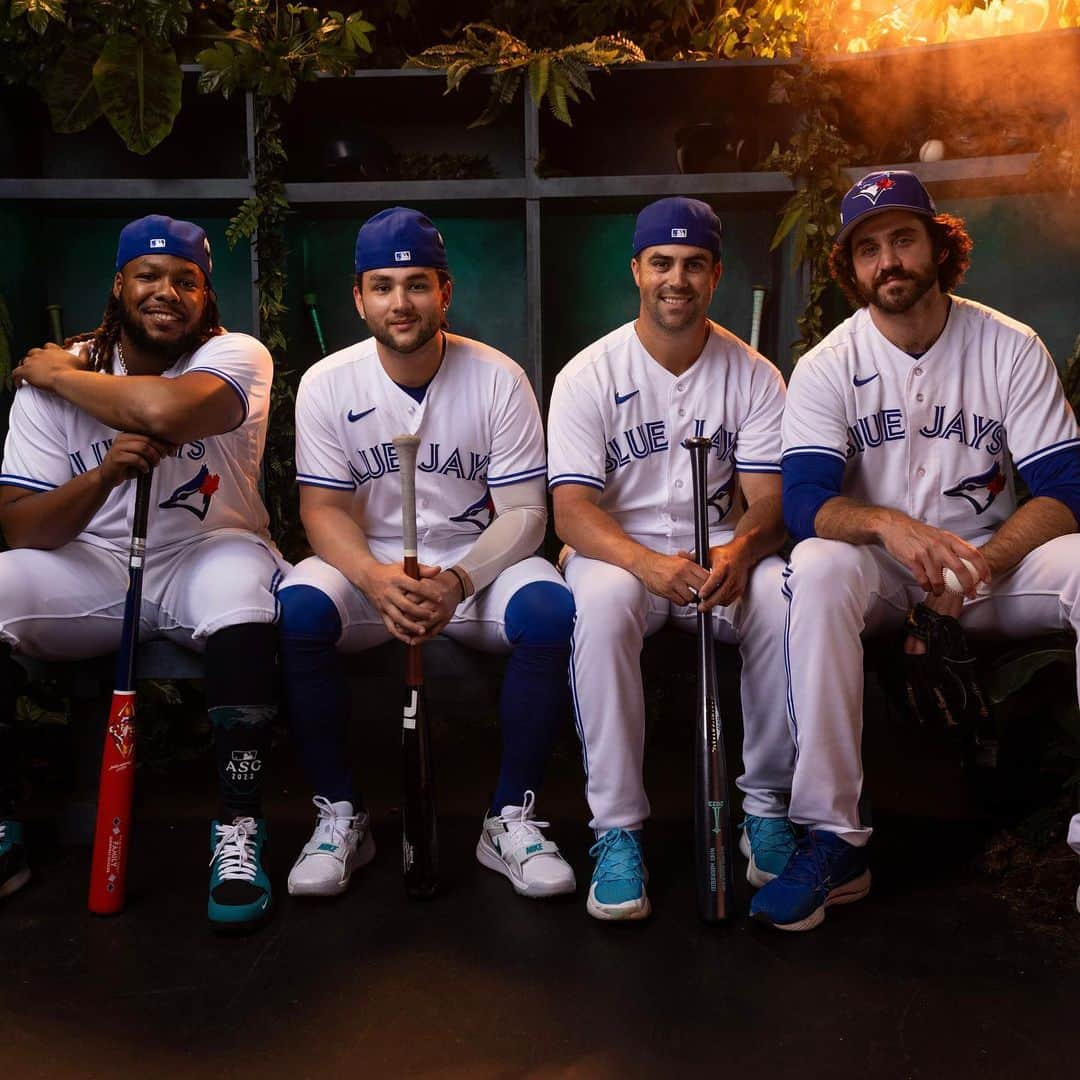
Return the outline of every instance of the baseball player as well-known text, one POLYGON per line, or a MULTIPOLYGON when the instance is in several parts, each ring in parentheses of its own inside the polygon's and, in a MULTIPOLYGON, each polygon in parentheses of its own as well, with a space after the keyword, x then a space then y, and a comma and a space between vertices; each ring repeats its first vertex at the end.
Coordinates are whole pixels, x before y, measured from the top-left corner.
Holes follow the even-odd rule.
MULTIPOLYGON (((191 223, 153 214, 128 224, 119 235, 115 277, 101 326, 66 350, 53 346, 31 351, 13 374, 17 387, 0 476, 0 525, 12 550, 0 554, 0 645, 6 726, 15 701, 13 650, 49 660, 93 657, 118 648, 125 597, 135 474, 154 469, 140 635, 165 637, 205 655, 205 688, 216 747, 220 808, 210 834, 211 865, 208 912, 212 925, 229 928, 253 926, 269 912, 272 891, 260 858, 266 835, 259 792, 275 707, 272 672, 276 653, 276 584, 286 567, 267 535, 267 515, 257 490, 272 375, 272 359, 258 340, 221 328, 211 277, 211 251, 204 230, 191 223)), ((29 878, 15 806, 14 754, 9 745, 0 751, 6 781, 0 785, 0 890, 13 891, 29 878)))
MULTIPOLYGON (((1080 625, 1080 433, 1050 356, 1033 330, 985 306, 950 295, 968 267, 971 242, 960 219, 938 212, 930 196, 913 173, 896 171, 866 175, 845 194, 830 268, 858 310, 801 359, 793 375, 783 425, 784 513, 796 545, 787 571, 789 704, 799 747, 789 816, 807 829, 786 871, 754 896, 751 914, 782 929, 806 930, 821 923, 826 905, 860 900, 871 887, 865 851, 871 831, 859 817, 863 676, 861 635, 901 627, 910 608, 920 602, 939 615, 957 617, 966 631, 1017 636, 1080 625), (1013 481, 1014 463, 1033 497, 1018 507, 1013 481), (962 592, 945 590, 944 571, 954 574, 962 592)), ((909 637, 908 652, 921 647, 909 637)))
POLYGON ((583 350, 556 377, 549 413, 549 466, 557 532, 571 549, 564 570, 576 604, 571 671, 572 695, 586 768, 595 864, 586 910, 597 919, 641 919, 650 913, 640 832, 650 812, 642 777, 645 713, 639 661, 643 640, 666 623, 695 631, 697 607, 711 611, 715 637, 741 646, 745 774, 739 779, 746 818, 740 846, 750 860, 748 879, 758 886, 782 870, 795 845, 785 811, 795 750, 787 723, 781 641, 785 611, 780 591, 783 562, 774 556, 784 537, 780 505, 780 424, 785 392, 781 375, 768 361, 706 316, 721 271, 721 223, 711 208, 700 200, 664 198, 647 206, 637 218, 630 267, 641 296, 638 317, 583 350), (679 446, 688 436, 709 436, 715 449, 709 454, 710 572, 700 567, 689 552, 694 544, 690 454, 679 446))
POLYGON ((534 813, 535 798, 557 729, 568 712, 567 669, 573 606, 570 594, 552 565, 534 555, 546 529, 544 443, 538 407, 524 371, 503 354, 481 343, 449 333, 445 319, 453 291, 442 237, 427 216, 396 206, 372 216, 360 229, 356 240, 354 300, 373 337, 326 357, 306 372, 298 389, 296 416, 296 459, 303 521, 315 556, 299 564, 282 585, 282 654, 294 730, 315 794, 318 821, 288 877, 290 894, 333 895, 346 889, 352 872, 375 855, 368 814, 355 788, 345 750, 347 691, 336 653, 364 650, 392 638, 415 644, 442 632, 471 647, 510 654, 499 703, 503 748, 500 777, 476 847, 479 862, 507 877, 518 894, 540 898, 574 890, 574 874, 534 813), (420 437, 416 485, 421 581, 406 577, 402 563, 402 503, 392 438, 402 432, 420 437))

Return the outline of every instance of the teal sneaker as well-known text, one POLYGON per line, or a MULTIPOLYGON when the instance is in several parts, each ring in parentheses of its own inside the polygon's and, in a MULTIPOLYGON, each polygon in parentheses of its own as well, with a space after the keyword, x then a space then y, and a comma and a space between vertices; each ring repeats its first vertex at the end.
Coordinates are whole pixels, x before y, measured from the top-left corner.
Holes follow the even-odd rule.
POLYGON ((268 916, 272 902, 271 885, 261 863, 267 836, 265 820, 239 816, 230 825, 214 821, 211 826, 210 839, 211 850, 208 916, 213 928, 227 930, 243 930, 255 927, 268 916))
POLYGON ((4 819, 0 824, 0 897, 5 897, 17 891, 27 883, 30 877, 30 871, 26 860, 23 827, 19 822, 4 819))
POLYGON ((741 826, 739 845, 740 851, 749 861, 746 874, 748 882, 757 889, 779 876, 796 850, 795 831, 787 818, 771 818, 747 814, 741 826))
POLYGON ((648 873, 643 860, 639 830, 631 831, 621 828, 614 828, 606 832, 590 849, 590 853, 596 860, 586 907, 589 914, 600 920, 636 920, 646 918, 652 912, 645 889, 648 873))

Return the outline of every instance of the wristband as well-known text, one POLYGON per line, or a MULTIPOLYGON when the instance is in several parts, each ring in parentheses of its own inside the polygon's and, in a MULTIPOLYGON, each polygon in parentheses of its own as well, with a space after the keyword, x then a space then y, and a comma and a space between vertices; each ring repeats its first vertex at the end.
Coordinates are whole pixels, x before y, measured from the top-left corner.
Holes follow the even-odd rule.
POLYGON ((448 572, 454 575, 461 587, 462 595, 463 600, 470 595, 467 582, 462 572, 452 566, 447 568, 448 572))

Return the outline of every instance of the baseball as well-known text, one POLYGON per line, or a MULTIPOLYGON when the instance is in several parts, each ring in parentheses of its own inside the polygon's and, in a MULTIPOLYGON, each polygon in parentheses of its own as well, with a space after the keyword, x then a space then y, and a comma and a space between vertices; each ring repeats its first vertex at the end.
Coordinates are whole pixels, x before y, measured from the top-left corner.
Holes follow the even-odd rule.
MULTIPOLYGON (((964 592, 964 588, 955 572, 950 567, 943 567, 943 581, 944 587, 948 592, 960 594, 964 592)), ((960 561, 968 572, 974 576, 978 576, 974 566, 970 561, 962 558, 960 561)))
POLYGON ((919 159, 924 162, 935 162, 944 158, 945 154, 945 145, 943 141, 938 139, 931 139, 924 142, 919 151, 919 159))

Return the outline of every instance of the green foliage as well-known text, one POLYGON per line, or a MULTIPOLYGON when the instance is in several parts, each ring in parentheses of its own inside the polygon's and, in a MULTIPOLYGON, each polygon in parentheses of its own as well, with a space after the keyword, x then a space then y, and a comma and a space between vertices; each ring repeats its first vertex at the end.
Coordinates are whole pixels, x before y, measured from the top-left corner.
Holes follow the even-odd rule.
POLYGON ((865 149, 849 145, 840 132, 837 106, 840 90, 821 63, 808 55, 795 72, 781 71, 777 75, 770 90, 770 102, 791 106, 802 118, 785 151, 776 147, 763 164, 763 168, 784 172, 796 186, 796 191, 781 210, 780 220, 770 245, 773 250, 791 236, 793 269, 806 264, 809 270, 807 305, 797 324, 801 335, 792 350, 796 359, 825 335, 823 298, 830 282, 828 262, 840 218, 840 202, 850 183, 842 167, 860 163, 865 149))
POLYGON ((644 61, 644 54, 634 43, 620 36, 601 36, 588 41, 556 49, 532 49, 522 40, 488 23, 470 23, 464 27, 461 37, 452 43, 432 47, 409 59, 407 66, 446 71, 448 93, 457 89, 468 74, 482 68, 493 68, 490 98, 483 112, 470 126, 480 126, 492 122, 515 97, 527 75, 532 100, 538 106, 546 99, 554 116, 565 124, 572 125, 568 104, 580 102, 582 93, 592 96, 588 67, 597 67, 605 71, 611 65, 644 61))

